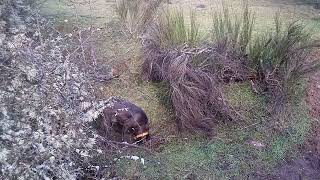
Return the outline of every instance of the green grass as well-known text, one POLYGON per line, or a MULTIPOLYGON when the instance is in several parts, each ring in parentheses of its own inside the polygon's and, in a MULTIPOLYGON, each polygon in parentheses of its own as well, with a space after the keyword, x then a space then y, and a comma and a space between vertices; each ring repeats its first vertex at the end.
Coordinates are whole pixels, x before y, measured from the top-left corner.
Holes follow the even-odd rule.
MULTIPOLYGON (((294 113, 289 117, 290 124, 286 132, 282 133, 278 133, 269 127, 267 122, 264 121, 264 114, 262 109, 249 112, 257 118, 249 123, 254 123, 258 122, 258 124, 251 126, 246 122, 240 126, 236 123, 220 124, 216 129, 217 134, 212 140, 199 137, 191 137, 186 135, 172 139, 167 143, 162 146, 163 150, 154 154, 143 153, 141 154, 146 160, 145 167, 140 167, 139 163, 130 161, 128 164, 123 163, 116 166, 120 169, 132 168, 132 163, 135 164, 134 169, 141 179, 182 179, 189 174, 194 174, 200 179, 228 179, 232 178, 241 179, 246 179, 255 172, 259 170, 265 172, 271 171, 275 165, 284 161, 286 157, 292 157, 297 156, 295 148, 304 142, 310 128, 310 121, 305 104, 301 104, 288 109, 294 113), (251 140, 259 141, 266 146, 262 148, 256 148, 249 144, 251 140)), ((254 107, 264 106, 265 101, 263 97, 258 96, 251 92, 249 84, 241 84, 226 87, 226 91, 229 98, 235 107, 242 107, 242 110, 254 107)), ((132 174, 123 174, 118 174, 125 177, 132 177, 132 174)))
POLYGON ((113 11, 113 7, 115 3, 112 1, 99 0, 93 1, 86 1, 76 0, 71 2, 70 0, 47 0, 41 3, 40 12, 41 14, 48 17, 53 18, 58 21, 63 21, 67 19, 70 23, 81 25, 96 25, 100 26, 107 22, 111 20, 115 17, 115 12, 113 11))
POLYGON ((235 110, 236 109, 245 119, 244 119, 248 127, 252 124, 258 123, 262 121, 263 121, 265 114, 266 98, 263 96, 257 96, 252 90, 249 83, 239 83, 237 84, 233 84, 225 86, 225 89, 228 100, 229 100, 235 110))
POLYGON ((211 31, 212 41, 218 43, 225 42, 231 46, 238 45, 242 51, 246 51, 246 49, 251 39, 252 35, 253 28, 255 23, 255 19, 253 14, 249 8, 248 1, 244 1, 244 4, 242 8, 243 12, 239 15, 243 17, 238 18, 239 14, 233 14, 229 12, 231 10, 227 7, 223 6, 222 12, 219 13, 215 12, 213 18, 213 26, 211 31))
POLYGON ((198 43, 200 39, 199 32, 199 26, 196 20, 196 17, 195 12, 191 11, 190 13, 189 20, 188 22, 191 24, 187 24, 186 18, 182 9, 178 9, 172 10, 167 9, 163 11, 162 10, 162 15, 160 15, 159 20, 158 31, 161 42, 161 45, 165 47, 175 47, 181 45, 186 44, 190 46, 194 46, 198 43))
POLYGON ((313 36, 314 34, 313 38, 318 39, 320 38, 320 18, 314 18, 312 19, 311 19, 303 21, 303 22, 306 26, 307 30, 311 31, 312 33, 313 31, 313 36))

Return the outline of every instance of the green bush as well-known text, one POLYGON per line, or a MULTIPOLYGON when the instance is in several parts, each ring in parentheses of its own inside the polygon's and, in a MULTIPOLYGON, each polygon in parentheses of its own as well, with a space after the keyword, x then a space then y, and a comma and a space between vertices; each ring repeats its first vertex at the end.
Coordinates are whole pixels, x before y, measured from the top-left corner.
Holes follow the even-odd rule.
POLYGON ((285 82, 289 82, 298 81, 302 77, 317 70, 320 66, 319 61, 309 61, 310 54, 314 48, 318 46, 311 38, 311 34, 305 30, 305 26, 301 23, 297 21, 292 22, 286 25, 279 20, 279 15, 275 19, 275 30, 264 35, 257 37, 252 43, 250 47, 249 54, 252 61, 251 65, 259 71, 265 74, 274 72, 280 74, 285 82))
MULTIPOLYGON (((248 1, 244 1, 243 11, 241 15, 242 19, 232 16, 227 7, 223 7, 222 12, 214 14, 213 23, 211 33, 212 40, 214 44, 222 44, 229 52, 239 52, 246 58, 241 59, 242 63, 254 72, 247 80, 252 80, 255 85, 257 85, 260 92, 266 94, 268 98, 268 108, 272 114, 277 118, 272 121, 284 121, 287 103, 292 100, 289 94, 294 91, 295 85, 300 82, 302 78, 307 77, 320 68, 320 62, 312 56, 313 51, 319 46, 312 38, 312 35, 301 22, 295 21, 288 23, 284 23, 280 20, 280 16, 278 13, 275 18, 274 28, 263 34, 252 35, 253 28, 256 22, 253 14, 249 9, 248 1)), ((228 62, 224 62, 227 66, 238 60, 234 57, 233 61, 228 62)))

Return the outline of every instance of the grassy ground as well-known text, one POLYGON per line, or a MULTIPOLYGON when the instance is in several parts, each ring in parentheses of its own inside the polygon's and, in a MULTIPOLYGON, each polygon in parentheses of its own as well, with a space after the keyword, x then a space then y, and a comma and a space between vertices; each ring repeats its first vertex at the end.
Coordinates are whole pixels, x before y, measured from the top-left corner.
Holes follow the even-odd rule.
POLYGON ((86 24, 93 24, 101 26, 101 25, 106 23, 106 22, 111 20, 115 15, 113 10, 115 2, 114 0, 93 0, 95 1, 89 0, 90 1, 82 0, 77 0, 73 3, 69 0, 46 0, 41 3, 41 13, 47 16, 56 18, 60 20, 64 20, 77 21, 86 22, 86 24))
MULTIPOLYGON (((139 57, 139 44, 120 32, 121 26, 114 21, 115 15, 112 9, 114 1, 95 0, 90 4, 73 6, 67 5, 65 1, 48 0, 43 6, 42 13, 56 16, 62 21, 69 18, 69 21, 82 22, 82 25, 93 24, 102 28, 98 37, 95 41, 100 59, 106 61, 113 66, 118 67, 122 73, 119 78, 112 81, 101 90, 106 97, 116 95, 121 96, 135 103, 143 108, 149 116, 151 122, 152 134, 166 139, 166 143, 162 144, 153 154, 135 150, 126 151, 121 155, 136 155, 145 159, 145 165, 138 161, 123 158, 114 162, 115 174, 131 179, 179 179, 197 177, 201 179, 234 179, 254 178, 256 173, 270 171, 275 165, 282 162, 286 159, 296 155, 292 150, 303 143, 305 137, 308 133, 310 122, 305 105, 294 105, 291 110, 296 114, 288 118, 290 125, 286 131, 280 134, 269 128, 268 123, 265 119, 265 99, 254 94, 248 84, 232 85, 225 87, 228 97, 239 111, 247 117, 245 122, 237 123, 219 124, 216 129, 216 135, 213 139, 209 139, 177 133, 173 122, 171 108, 162 102, 166 94, 165 88, 157 84, 142 81, 139 76, 141 61, 139 57), (262 147, 254 146, 254 143, 261 143, 262 147)), ((251 5, 257 19, 256 33, 264 32, 266 28, 271 27, 275 13, 280 11, 284 19, 300 18, 320 35, 320 19, 317 11, 308 6, 299 5, 291 5, 274 1, 252 0, 251 5)), ((203 0, 199 1, 191 0, 171 0, 168 8, 182 8, 187 12, 191 9, 195 9, 204 36, 210 26, 212 13, 222 7, 219 0, 203 0)), ((235 14, 241 11, 241 1, 225 1, 235 14)), ((303 94, 302 90, 297 96, 303 94)))
POLYGON ((303 106, 296 106, 293 110, 298 113, 290 119, 291 126, 286 133, 280 134, 274 134, 274 131, 268 128, 268 122, 263 120, 264 116, 263 111, 257 107, 262 107, 265 100, 252 94, 248 85, 244 84, 239 86, 235 85, 227 88, 230 96, 234 102, 235 106, 243 111, 250 111, 250 108, 254 108, 255 113, 250 112, 251 115, 255 115, 255 117, 249 118, 250 122, 241 123, 241 126, 233 124, 222 124, 217 127, 217 135, 212 139, 208 139, 191 136, 183 136, 176 138, 170 138, 167 143, 162 145, 162 151, 156 153, 156 157, 152 154, 138 154, 147 160, 146 166, 141 166, 140 162, 133 162, 129 160, 125 160, 117 164, 118 172, 124 169, 135 169, 134 173, 122 172, 121 174, 128 178, 138 177, 142 179, 153 179, 161 177, 165 179, 171 179, 173 178, 182 179, 187 176, 195 176, 201 179, 227 179, 234 178, 239 179, 254 178, 255 173, 261 171, 270 171, 277 163, 284 162, 286 157, 296 157, 296 153, 290 151, 302 143, 310 126, 307 111, 303 106), (264 147, 255 147, 252 142, 262 142, 264 147))

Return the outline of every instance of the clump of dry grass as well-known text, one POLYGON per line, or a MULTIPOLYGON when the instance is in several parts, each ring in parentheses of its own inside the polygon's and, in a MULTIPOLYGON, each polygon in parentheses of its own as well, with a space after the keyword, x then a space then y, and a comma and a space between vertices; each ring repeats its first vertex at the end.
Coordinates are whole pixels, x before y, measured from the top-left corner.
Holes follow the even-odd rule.
POLYGON ((244 63, 246 62, 244 55, 241 51, 236 50, 227 43, 218 40, 215 44, 202 45, 199 47, 194 47, 198 44, 199 36, 198 27, 194 13, 191 13, 190 20, 191 25, 187 25, 182 10, 176 11, 165 11, 148 30, 148 34, 143 39, 143 45, 142 52, 144 60, 143 67, 143 76, 148 80, 159 82, 163 81, 169 84, 170 90, 170 100, 174 109, 177 120, 178 129, 185 129, 194 132, 212 135, 215 123, 228 120, 238 121, 242 119, 241 114, 234 110, 226 98, 222 89, 223 83, 230 82, 241 81, 247 78, 251 72, 244 63))
POLYGON ((178 122, 179 129, 185 129, 210 135, 214 134, 213 133, 215 123, 226 120, 240 121, 243 117, 235 110, 234 110, 226 98, 222 89, 223 83, 227 80, 228 82, 243 78, 247 75, 245 69, 245 65, 240 62, 245 62, 236 58, 241 56, 232 51, 229 52, 227 47, 222 48, 220 45, 205 45, 199 48, 181 47, 175 50, 169 49, 161 49, 158 43, 151 41, 143 47, 144 53, 143 73, 146 79, 154 81, 163 81, 168 83, 170 87, 170 97, 178 122), (229 64, 235 66, 231 69, 226 62, 230 61, 229 64))

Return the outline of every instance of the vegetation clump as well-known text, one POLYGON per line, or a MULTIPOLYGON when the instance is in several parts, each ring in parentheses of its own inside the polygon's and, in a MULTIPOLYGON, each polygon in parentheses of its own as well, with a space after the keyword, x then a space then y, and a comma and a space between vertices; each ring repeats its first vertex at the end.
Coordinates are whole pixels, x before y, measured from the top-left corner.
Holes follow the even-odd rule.
POLYGON ((275 121, 280 122, 280 126, 285 125, 286 112, 285 114, 287 104, 298 98, 298 103, 303 96, 297 97, 290 96, 296 91, 297 84, 299 84, 303 78, 310 76, 320 68, 319 59, 313 57, 313 52, 320 45, 311 39, 311 34, 305 30, 305 26, 297 21, 292 22, 286 25, 282 24, 278 16, 275 17, 275 30, 264 35, 256 37, 252 42, 248 51, 249 53, 250 66, 255 69, 257 80, 261 88, 268 98, 269 104, 268 111, 272 114, 275 121))
POLYGON ((245 117, 230 105, 222 87, 226 84, 244 82, 250 82, 253 91, 267 97, 268 105, 265 111, 269 113, 269 119, 281 129, 286 127, 285 117, 289 117, 286 108, 291 101, 296 98, 290 98, 290 94, 295 86, 303 78, 318 70, 320 66, 319 61, 312 56, 312 50, 318 46, 311 38, 310 34, 306 31, 301 23, 297 22, 286 24, 281 23, 278 14, 275 19, 275 28, 266 34, 254 36, 252 32, 255 23, 254 16, 251 12, 247 3, 245 3, 241 20, 231 17, 228 8, 224 8, 222 13, 216 13, 213 19, 213 24, 211 32, 211 42, 202 43, 193 41, 198 38, 198 33, 194 16, 191 15, 191 26, 186 27, 184 21, 182 12, 167 13, 165 19, 161 18, 147 31, 147 38, 143 39, 142 55, 144 59, 143 68, 143 74, 146 79, 154 81, 166 81, 170 86, 170 96, 178 122, 178 127, 197 132, 212 134, 215 123, 223 121, 230 121, 241 122, 245 117), (185 32, 197 32, 189 34, 185 32))
POLYGON ((139 36, 146 29, 144 28, 150 25, 150 24, 153 20, 162 1, 163 0, 153 0, 149 1, 141 0, 118 0, 115 9, 117 14, 119 18, 123 23, 129 31, 131 35, 135 36, 139 36))

